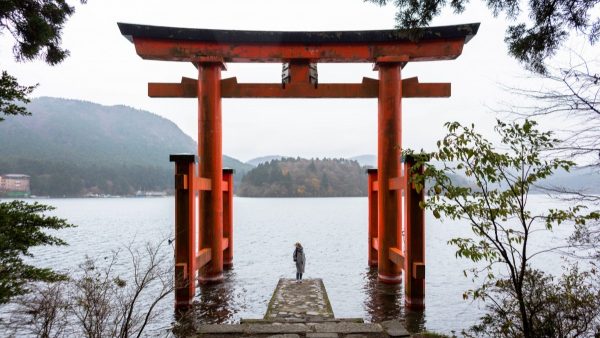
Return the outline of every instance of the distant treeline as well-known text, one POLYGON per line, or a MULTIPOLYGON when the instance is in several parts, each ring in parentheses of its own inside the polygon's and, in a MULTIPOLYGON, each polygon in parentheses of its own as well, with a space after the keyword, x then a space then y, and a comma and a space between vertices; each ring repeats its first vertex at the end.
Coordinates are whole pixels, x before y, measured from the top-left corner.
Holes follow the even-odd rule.
POLYGON ((340 197, 367 196, 367 179, 365 168, 360 166, 358 162, 345 159, 317 159, 284 158, 261 164, 247 173, 243 178, 237 194, 244 197, 340 197))
POLYGON ((2 159, 0 163, 0 173, 17 173, 31 176, 31 194, 41 196, 51 196, 60 197, 81 196, 86 194, 133 195, 139 190, 148 191, 168 191, 173 189, 173 174, 172 170, 156 167, 137 165, 83 165, 72 162, 54 162, 24 159, 8 160, 2 159))

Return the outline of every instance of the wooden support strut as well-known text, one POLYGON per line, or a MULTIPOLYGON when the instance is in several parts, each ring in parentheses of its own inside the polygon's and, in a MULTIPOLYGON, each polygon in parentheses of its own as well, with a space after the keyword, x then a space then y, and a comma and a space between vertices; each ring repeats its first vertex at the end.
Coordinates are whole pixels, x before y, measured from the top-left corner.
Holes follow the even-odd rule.
MULTIPOLYGON (((405 288, 405 302, 407 307, 414 309, 424 309, 425 289, 425 211, 418 204, 424 200, 424 188, 418 192, 408 181, 414 161, 410 156, 404 159, 405 166, 406 186, 405 194, 406 216, 406 235, 405 288)), ((420 169, 422 175, 423 166, 420 169)))
POLYGON ((377 169, 367 169, 368 179, 368 249, 368 262, 369 266, 377 266, 378 260, 377 247, 378 249, 378 243, 377 239, 378 235, 378 208, 377 204, 378 200, 377 191, 374 186, 377 179, 377 169))
POLYGON ((232 266, 233 262, 233 201, 234 183, 233 181, 234 169, 223 169, 223 178, 224 182, 223 193, 223 235, 224 239, 223 244, 223 265, 228 268, 232 266))
POLYGON ((184 310, 189 307, 195 294, 196 282, 195 278, 196 274, 196 264, 195 249, 196 245, 195 222, 195 190, 189 188, 194 186, 195 177, 194 170, 195 156, 191 154, 170 155, 170 161, 175 162, 175 277, 175 306, 176 310, 184 310))

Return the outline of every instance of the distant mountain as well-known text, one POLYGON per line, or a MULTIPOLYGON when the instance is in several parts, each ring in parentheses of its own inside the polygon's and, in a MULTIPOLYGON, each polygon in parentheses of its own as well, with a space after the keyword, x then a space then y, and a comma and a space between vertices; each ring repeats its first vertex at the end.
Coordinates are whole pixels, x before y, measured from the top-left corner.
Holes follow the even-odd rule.
POLYGON ((594 167, 576 167, 571 169, 569 172, 562 170, 556 172, 550 177, 540 183, 540 186, 547 189, 556 189, 560 190, 564 189, 571 192, 579 192, 591 194, 600 194, 600 168, 594 167))
POLYGON ((245 163, 250 165, 253 167, 255 167, 259 165, 264 163, 269 162, 272 160, 279 160, 283 158, 283 156, 277 155, 271 155, 267 156, 264 156, 255 158, 248 161, 245 163))
POLYGON ((234 180, 235 184, 239 184, 246 173, 254 168, 254 166, 244 163, 237 159, 230 157, 226 155, 223 155, 223 160, 222 164, 223 168, 229 168, 235 170, 234 176, 234 180))
POLYGON ((376 168, 377 166, 377 157, 376 155, 368 154, 363 154, 365 155, 360 155, 349 158, 351 160, 357 161, 361 166, 371 167, 372 168, 376 168))
MULTIPOLYGON (((21 173, 30 175, 32 194, 56 196, 76 196, 88 193, 101 193, 117 195, 130 195, 139 190, 171 190, 173 183, 173 163, 169 163, 169 153, 196 153, 196 142, 177 127, 173 122, 149 112, 124 106, 106 106, 84 101, 42 97, 31 101, 27 106, 33 116, 11 117, 0 123, 0 174, 21 173)), ((234 168, 239 178, 251 167, 224 155, 224 167, 234 168)))
POLYGON ((367 179, 365 168, 360 166, 358 162, 344 159, 317 159, 283 158, 279 160, 273 160, 260 164, 244 177, 238 191, 238 196, 253 197, 330 197, 353 196, 367 196, 367 179))

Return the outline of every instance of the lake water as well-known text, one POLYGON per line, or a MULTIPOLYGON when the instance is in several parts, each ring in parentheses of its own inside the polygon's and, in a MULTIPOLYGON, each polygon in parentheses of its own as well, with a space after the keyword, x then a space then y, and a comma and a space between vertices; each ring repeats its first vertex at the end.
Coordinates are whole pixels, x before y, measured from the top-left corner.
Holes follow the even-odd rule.
MULTIPOLYGON (((446 243, 454 236, 468 236, 470 228, 450 222, 441 223, 428 213, 426 219, 426 308, 424 312, 406 312, 403 306, 402 286, 379 285, 376 280, 377 272, 367 266, 367 198, 304 198, 298 199, 245 198, 235 197, 234 202, 234 232, 235 240, 233 268, 225 273, 225 281, 219 285, 201 286, 197 291, 196 304, 200 320, 204 322, 233 323, 242 318, 261 318, 264 314, 269 300, 279 278, 293 278, 296 273, 292 259, 293 244, 298 241, 303 244, 307 258, 305 278, 323 278, 336 317, 361 317, 368 321, 379 321, 395 318, 405 319, 409 330, 424 329, 448 333, 466 328, 476 322, 481 312, 477 304, 462 299, 462 293, 473 286, 471 280, 463 276, 463 270, 471 266, 469 262, 455 258, 455 249, 446 243)), ((155 242, 172 235, 174 225, 174 199, 170 197, 159 198, 43 199, 37 201, 57 207, 53 214, 66 219, 79 227, 58 231, 59 235, 69 243, 69 247, 51 247, 39 248, 34 251, 36 264, 63 270, 73 269, 84 260, 85 255, 95 258, 103 257, 133 241, 137 243, 155 242)), ((168 327, 172 321, 173 296, 160 306, 160 327, 168 327)), ((543 196, 530 196, 530 202, 535 208, 544 209, 557 204, 543 196)), ((550 270, 559 271, 560 258, 552 255, 545 257, 541 264, 550 270)), ((543 234, 542 246, 564 236, 568 228, 551 234, 543 234)), ((173 247, 165 242, 163 249, 170 254, 173 247)))

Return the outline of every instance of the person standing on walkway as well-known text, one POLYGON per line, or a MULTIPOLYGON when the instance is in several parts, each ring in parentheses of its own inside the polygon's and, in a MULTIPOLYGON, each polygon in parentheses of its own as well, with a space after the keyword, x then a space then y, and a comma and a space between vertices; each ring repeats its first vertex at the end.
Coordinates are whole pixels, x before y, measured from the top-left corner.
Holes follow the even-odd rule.
POLYGON ((298 242, 295 245, 295 249, 293 255, 293 259, 296 264, 296 281, 301 282, 305 267, 305 254, 304 254, 302 245, 298 242))

